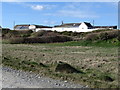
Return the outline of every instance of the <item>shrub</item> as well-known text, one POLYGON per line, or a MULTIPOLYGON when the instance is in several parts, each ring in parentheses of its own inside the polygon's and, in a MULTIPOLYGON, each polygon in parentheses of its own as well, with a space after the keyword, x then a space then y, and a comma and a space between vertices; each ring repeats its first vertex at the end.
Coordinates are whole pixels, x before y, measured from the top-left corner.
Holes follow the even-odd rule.
POLYGON ((39 37, 44 36, 42 35, 46 33, 46 31, 42 30, 37 32, 32 33, 32 35, 30 36, 35 37, 39 37))
POLYGON ((24 43, 24 38, 10 38, 9 41, 9 43, 13 44, 17 44, 24 43))
POLYGON ((86 35, 85 40, 93 41, 94 40, 98 40, 99 38, 97 33, 93 33, 86 35))
POLYGON ((100 33, 99 36, 99 40, 108 40, 109 38, 108 33, 106 32, 104 33, 100 33))
POLYGON ((119 36, 118 32, 120 32, 116 30, 114 31, 101 32, 99 35, 99 39, 102 40, 106 40, 116 38, 118 38, 118 34, 119 36))
POLYGON ((111 30, 113 31, 107 31, 96 33, 92 33, 88 34, 85 36, 85 40, 95 41, 96 40, 103 41, 101 40, 106 40, 106 41, 110 39, 117 38, 119 41, 120 37, 120 34, 119 36, 120 31, 116 30, 111 30))
POLYGON ((9 43, 13 44, 26 43, 50 43, 59 42, 63 42, 72 41, 72 38, 71 37, 63 36, 45 36, 38 38, 39 37, 31 38, 26 38, 28 37, 24 38, 20 37, 22 38, 13 38, 9 39, 9 43))
POLYGON ((42 31, 34 32, 31 36, 31 37, 35 37, 48 36, 52 36, 61 35, 56 32, 50 31, 40 30, 42 31))
POLYGON ((1 31, 3 36, 4 35, 10 31, 10 29, 8 29, 2 28, 4 29, 0 29, 0 33, 1 31))
POLYGON ((22 31, 18 30, 10 30, 5 32, 4 30, 5 35, 4 33, 3 39, 4 38, 9 38, 22 37, 29 37, 31 34, 32 33, 34 32, 31 30, 20 30, 22 31))

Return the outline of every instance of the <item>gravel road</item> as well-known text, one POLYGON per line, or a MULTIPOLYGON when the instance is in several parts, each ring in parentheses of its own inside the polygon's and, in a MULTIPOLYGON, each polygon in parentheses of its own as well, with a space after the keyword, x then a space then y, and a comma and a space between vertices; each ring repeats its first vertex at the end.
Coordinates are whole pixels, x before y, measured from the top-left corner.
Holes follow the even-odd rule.
POLYGON ((2 67, 2 88, 85 88, 85 86, 82 86, 78 84, 74 84, 66 81, 54 80, 50 78, 44 77, 37 74, 35 74, 31 72, 26 72, 19 70, 15 70, 11 68, 6 67, 2 67))

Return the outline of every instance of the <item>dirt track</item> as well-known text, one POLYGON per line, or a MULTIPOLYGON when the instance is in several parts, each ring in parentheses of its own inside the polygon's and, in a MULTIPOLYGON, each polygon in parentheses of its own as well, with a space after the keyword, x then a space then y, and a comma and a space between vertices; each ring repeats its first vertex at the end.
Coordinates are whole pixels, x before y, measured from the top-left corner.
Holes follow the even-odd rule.
POLYGON ((15 70, 12 69, 7 67, 3 67, 2 70, 2 88, 83 88, 83 86, 77 84, 77 85, 72 83, 68 83, 67 81, 54 80, 46 77, 41 77, 40 75, 34 74, 31 72, 27 72, 15 70))

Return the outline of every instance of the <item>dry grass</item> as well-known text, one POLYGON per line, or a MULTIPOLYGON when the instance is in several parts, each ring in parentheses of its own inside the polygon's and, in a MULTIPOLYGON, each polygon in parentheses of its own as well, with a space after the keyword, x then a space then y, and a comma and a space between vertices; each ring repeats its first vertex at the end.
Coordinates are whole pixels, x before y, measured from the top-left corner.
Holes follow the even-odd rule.
MULTIPOLYGON (((90 86, 91 87, 117 87, 117 82, 118 64, 117 59, 118 61, 118 48, 116 47, 104 48, 106 47, 94 47, 76 46, 53 46, 37 44, 29 45, 31 44, 3 44, 3 49, 2 53, 3 57, 8 57, 6 58, 12 57, 13 60, 18 60, 15 62, 27 61, 41 63, 41 62, 45 65, 50 67, 46 70, 45 68, 45 72, 43 68, 42 69, 38 67, 33 67, 37 70, 42 71, 41 73, 47 73, 45 74, 53 78, 58 78, 58 77, 64 80, 65 79, 82 84, 86 84, 90 86), (75 74, 66 74, 58 73, 54 72, 55 67, 57 62, 59 62, 60 61, 65 62, 86 73, 85 75, 75 74), (112 82, 105 81, 99 78, 102 78, 101 74, 109 75, 115 80, 112 82)), ((4 62, 3 63, 4 65, 4 62)))

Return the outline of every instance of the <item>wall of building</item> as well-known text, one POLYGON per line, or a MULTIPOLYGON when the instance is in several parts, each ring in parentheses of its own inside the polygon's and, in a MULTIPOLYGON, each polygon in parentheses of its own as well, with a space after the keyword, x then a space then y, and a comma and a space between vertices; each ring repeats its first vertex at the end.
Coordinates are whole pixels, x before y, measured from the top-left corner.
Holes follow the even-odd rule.
POLYGON ((80 32, 87 32, 97 30, 99 29, 85 29, 87 28, 83 29, 79 28, 80 27, 76 28, 64 28, 60 27, 62 28, 55 27, 51 29, 53 30, 51 31, 59 31, 60 32, 67 31, 80 32))
POLYGON ((79 29, 83 30, 84 28, 85 30, 89 28, 88 27, 85 23, 81 23, 81 26, 80 24, 79 29))
POLYGON ((52 30, 52 28, 36 28, 35 31, 37 32, 41 30, 48 30, 46 31, 51 30, 52 30))
POLYGON ((29 28, 31 30, 35 30, 36 28, 36 26, 34 25, 30 25, 29 28))

